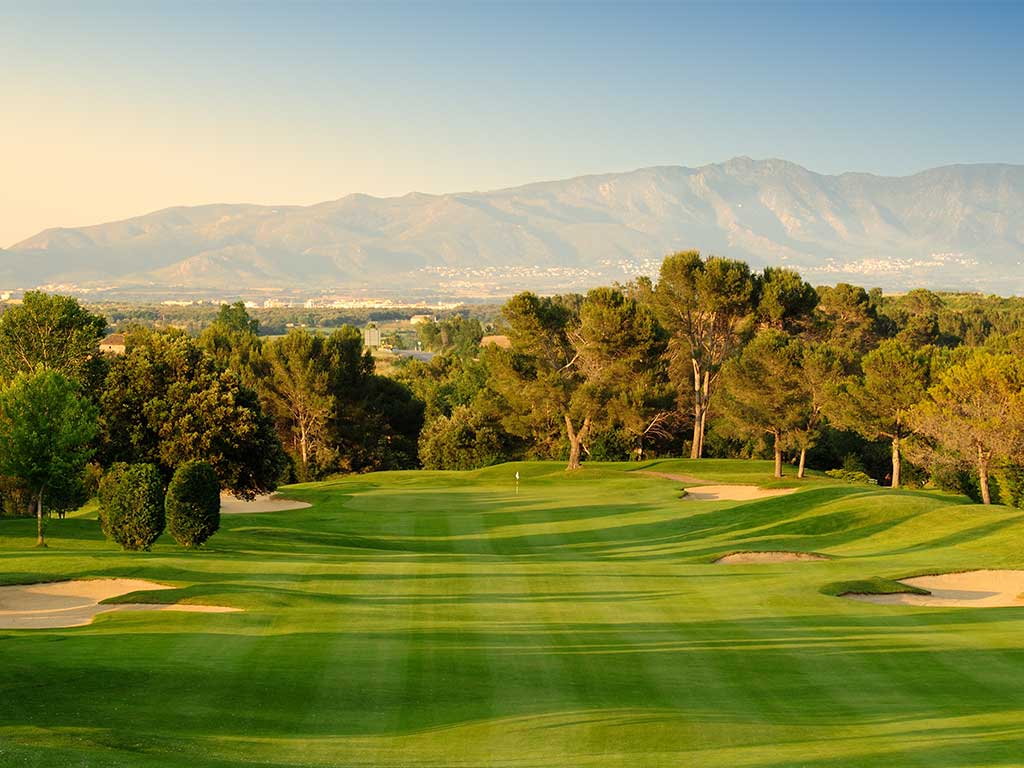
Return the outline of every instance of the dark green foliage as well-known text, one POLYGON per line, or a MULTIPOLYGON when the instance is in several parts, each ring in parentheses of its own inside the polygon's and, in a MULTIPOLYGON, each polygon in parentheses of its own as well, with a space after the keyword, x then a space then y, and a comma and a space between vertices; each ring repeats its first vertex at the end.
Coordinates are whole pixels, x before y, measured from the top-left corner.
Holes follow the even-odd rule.
POLYGON ((258 337, 259 321, 251 318, 242 302, 237 302, 231 305, 222 304, 217 319, 199 336, 199 344, 216 362, 222 370, 232 370, 246 387, 253 389, 258 388, 259 382, 268 375, 268 366, 263 357, 261 341, 258 337))
POLYGON ((588 458, 593 461, 625 461, 635 458, 635 444, 632 435, 621 429, 609 428, 595 431, 588 446, 589 453, 588 458))
POLYGON ((104 535, 127 550, 148 550, 165 529, 165 518, 163 482, 158 468, 152 464, 138 464, 116 463, 105 475, 100 484, 99 491, 100 510, 99 519, 104 535))
POLYGON ((178 467, 168 487, 165 502, 167 530, 179 545, 189 548, 200 546, 219 529, 220 521, 220 485, 215 471, 209 463, 201 461, 190 461, 178 467))
POLYGON ((176 466, 196 458, 210 461, 224 488, 243 498, 274 490, 286 463, 272 420, 263 412, 255 392, 241 384, 235 372, 219 368, 213 358, 199 347, 195 340, 180 331, 157 333, 142 330, 129 335, 129 352, 112 363, 101 399, 102 450, 105 464, 121 461, 145 461, 157 465, 168 482, 176 466))
POLYGON ((465 406, 459 406, 448 416, 439 416, 424 428, 419 441, 419 459, 425 469, 460 470, 473 469, 499 463, 507 458, 504 434, 500 427, 500 423, 488 420, 483 414, 465 406))
POLYGON ((857 359, 871 349, 885 333, 886 327, 879 320, 875 297, 860 287, 844 283, 840 283, 833 287, 818 287, 819 301, 816 311, 816 335, 842 352, 849 365, 855 366, 857 359))
POLYGON ((845 469, 833 469, 826 471, 825 474, 830 477, 848 482, 871 484, 877 485, 877 482, 862 471, 845 469))
POLYGON ((819 302, 819 297, 813 286, 803 280, 796 271, 784 268, 766 267, 763 271, 759 281, 759 296, 757 304, 757 317, 762 325, 786 331, 802 331, 810 321, 811 314, 819 302))

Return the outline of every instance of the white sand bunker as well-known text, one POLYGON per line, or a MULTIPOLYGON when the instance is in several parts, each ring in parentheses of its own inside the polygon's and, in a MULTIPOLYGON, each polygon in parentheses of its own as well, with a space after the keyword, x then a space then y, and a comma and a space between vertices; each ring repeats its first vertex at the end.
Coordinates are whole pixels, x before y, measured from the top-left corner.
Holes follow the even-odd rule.
POLYGON ((713 562, 720 564, 749 564, 780 563, 830 560, 828 557, 812 553, 788 551, 757 551, 755 552, 738 552, 726 555, 713 562))
POLYGON ((686 488, 685 500, 704 501, 718 501, 731 500, 740 501, 753 500, 790 494, 799 489, 794 488, 782 489, 765 489, 752 485, 705 485, 686 488))
POLYGON ((41 583, 25 585, 0 586, 0 629, 49 628, 74 627, 88 625, 97 614, 125 610, 160 610, 216 613, 233 612, 239 609, 220 606, 181 604, 126 604, 100 605, 99 601, 137 591, 174 589, 174 587, 139 579, 98 579, 41 583))
POLYGON ((937 607, 1007 607, 1024 605, 1021 595, 1024 591, 1024 570, 977 570, 973 571, 900 579, 901 583, 927 590, 932 594, 926 595, 905 593, 895 594, 846 594, 848 598, 874 603, 937 607))
POLYGON ((285 511, 309 508, 311 504, 299 501, 281 498, 275 494, 258 495, 251 501, 242 500, 229 495, 221 495, 221 514, 264 513, 285 511))

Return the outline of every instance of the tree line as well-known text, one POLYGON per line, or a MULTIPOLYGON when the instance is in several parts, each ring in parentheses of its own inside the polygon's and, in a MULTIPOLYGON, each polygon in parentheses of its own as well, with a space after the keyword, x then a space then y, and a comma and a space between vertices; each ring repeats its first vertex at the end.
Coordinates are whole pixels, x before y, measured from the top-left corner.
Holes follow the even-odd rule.
MULTIPOLYGON (((792 462, 799 477, 810 467, 896 486, 929 484, 972 494, 984 502, 1024 503, 1024 301, 915 291, 895 297, 847 284, 814 288, 793 270, 771 267, 756 272, 740 261, 688 251, 667 256, 657 276, 576 294, 541 297, 525 291, 506 302, 495 325, 457 314, 419 328, 423 344, 441 352, 430 362, 402 360, 388 376, 379 375, 358 329, 345 325, 327 334, 294 327, 278 338, 267 338, 242 304, 224 305, 202 332, 129 326, 123 356, 98 353, 109 321, 71 298, 34 292, 0 316, 0 500, 7 512, 36 514, 41 540, 45 513, 74 509, 108 483, 107 499, 127 498, 110 477, 167 492, 182 467, 207 463, 219 489, 248 498, 284 482, 320 479, 335 473, 404 468, 467 469, 519 458, 562 459, 574 470, 588 460, 644 459, 656 456, 773 457, 777 476, 792 462)), ((154 511, 150 525, 165 524, 154 511)))
POLYGON ((373 373, 373 361, 357 330, 347 325, 326 336, 297 329, 278 339, 263 339, 241 303, 222 307, 216 320, 197 337, 178 329, 128 328, 124 355, 101 354, 98 347, 107 330, 107 320, 68 297, 31 292, 0 316, 0 502, 7 514, 35 514, 41 545, 47 513, 75 509, 98 492, 104 533, 127 548, 146 548, 167 526, 183 546, 196 546, 216 529, 208 497, 202 504, 184 503, 172 491, 197 485, 193 476, 216 477, 216 488, 245 499, 274 490, 279 483, 320 477, 333 472, 412 467, 416 462, 416 440, 422 424, 422 406, 403 385, 373 373), (187 520, 171 510, 191 509, 187 520))
POLYGON ((578 295, 539 297, 527 292, 514 297, 502 308, 507 347, 489 346, 472 355, 453 352, 427 364, 411 362, 398 375, 426 403, 426 424, 420 439, 420 459, 427 468, 467 468, 512 458, 564 458, 571 470, 587 458, 621 459, 666 455, 731 457, 772 456, 777 477, 790 460, 801 478, 809 465, 895 486, 932 484, 992 501, 993 472, 1001 502, 1024 504, 1024 367, 1024 301, 956 294, 948 299, 923 289, 892 298, 848 284, 814 288, 794 270, 772 267, 754 273, 745 262, 688 252, 667 256, 656 280, 643 279, 578 295))

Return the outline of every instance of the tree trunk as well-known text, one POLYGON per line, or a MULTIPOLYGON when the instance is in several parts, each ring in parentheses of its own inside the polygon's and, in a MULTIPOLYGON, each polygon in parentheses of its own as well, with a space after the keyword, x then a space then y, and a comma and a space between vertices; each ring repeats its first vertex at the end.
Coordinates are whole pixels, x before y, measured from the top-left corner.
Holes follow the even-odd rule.
POLYGON ((37 531, 37 547, 47 547, 44 538, 43 507, 43 492, 41 491, 37 494, 36 503, 37 531))
POLYGON ((979 445, 978 452, 978 465, 980 486, 982 499, 982 503, 986 505, 990 505, 991 501, 988 477, 988 470, 989 458, 985 454, 982 448, 979 445))
POLYGON ((781 435, 777 432, 774 436, 774 477, 779 478, 783 477, 782 470, 782 458, 781 435))
POLYGON ((800 453, 798 472, 797 477, 801 479, 805 478, 805 464, 807 448, 802 447, 800 453))
POLYGON ((695 459, 700 458, 701 448, 701 437, 702 421, 701 416, 702 412, 699 387, 695 392, 693 434, 691 448, 691 459, 695 459))
POLYGON ((300 446, 301 458, 303 466, 304 467, 308 466, 307 445, 306 425, 305 425, 304 421, 300 421, 300 446))
POLYGON ((567 413, 564 417, 570 446, 569 462, 566 470, 572 470, 579 469, 581 465, 580 459, 582 442, 586 439, 590 424, 590 417, 585 418, 583 424, 578 432, 576 432, 570 417, 567 413))
POLYGON ((900 437, 894 436, 892 442, 892 469, 891 488, 899 488, 900 484, 901 463, 900 448, 900 437))
POLYGON ((703 442, 706 419, 706 376, 703 376, 697 360, 691 360, 694 378, 694 416, 693 439, 691 447, 691 459, 698 459, 702 457, 703 451, 703 442))

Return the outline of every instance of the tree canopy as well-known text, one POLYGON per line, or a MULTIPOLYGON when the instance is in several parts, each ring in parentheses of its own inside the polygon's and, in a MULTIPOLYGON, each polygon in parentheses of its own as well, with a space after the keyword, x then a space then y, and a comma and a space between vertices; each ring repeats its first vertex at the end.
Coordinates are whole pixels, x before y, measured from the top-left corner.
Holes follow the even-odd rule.
POLYGON ((20 304, 11 306, 0 316, 0 381, 11 380, 18 372, 34 372, 38 367, 59 372, 69 378, 94 386, 102 374, 102 361, 99 354, 99 342, 104 336, 107 326, 105 318, 84 308, 72 297, 28 291, 20 304))
POLYGON ((45 546, 44 531, 44 501, 49 492, 66 496, 70 485, 80 484, 83 469, 93 453, 91 442, 97 431, 96 408, 80 393, 78 385, 57 371, 45 369, 40 365, 33 373, 18 372, 12 381, 0 390, 0 474, 17 478, 32 495, 37 517, 38 545, 45 546))
POLYGON ((213 466, 224 489, 245 498, 274 490, 285 466, 285 458, 270 418, 264 414, 255 392, 241 385, 234 371, 219 369, 214 360, 190 337, 181 331, 155 332, 140 330, 131 335, 128 353, 112 362, 101 398, 102 454, 107 465, 117 461, 148 462, 158 466, 167 482, 178 465, 191 460, 207 460, 213 466))

